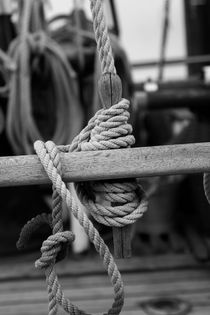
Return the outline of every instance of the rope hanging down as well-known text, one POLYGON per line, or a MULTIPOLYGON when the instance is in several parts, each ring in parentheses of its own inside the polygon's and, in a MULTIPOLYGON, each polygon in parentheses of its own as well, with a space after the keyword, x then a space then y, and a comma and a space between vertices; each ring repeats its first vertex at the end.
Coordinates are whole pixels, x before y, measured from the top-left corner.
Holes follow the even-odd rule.
MULTIPOLYGON (((33 226, 43 222, 51 224, 53 229, 53 233, 43 244, 41 249, 42 255, 40 259, 36 262, 36 267, 45 270, 46 279, 48 288, 49 306, 49 314, 53 315, 57 314, 57 306, 60 305, 67 313, 78 315, 86 313, 75 306, 65 297, 60 285, 54 268, 57 254, 70 242, 74 241, 74 235, 68 231, 63 231, 61 206, 63 200, 84 229, 90 240, 94 245, 96 250, 99 254, 107 271, 114 289, 114 302, 107 314, 119 314, 123 306, 124 300, 124 292, 122 279, 112 256, 108 248, 88 217, 79 207, 70 191, 70 186, 65 184, 62 180, 62 167, 60 161, 59 151, 65 152, 99 150, 109 149, 124 148, 130 147, 135 141, 132 135, 132 127, 128 124, 129 114, 129 101, 121 98, 122 90, 120 78, 116 74, 113 56, 103 13, 102 0, 90 0, 97 45, 101 62, 103 75, 99 83, 99 90, 104 108, 98 111, 88 124, 73 141, 71 145, 62 147, 58 147, 51 141, 44 143, 40 141, 35 142, 34 148, 39 158, 53 185, 53 203, 52 220, 45 217, 40 217, 29 222, 33 231, 36 227, 33 226)), ((133 223, 142 216, 147 208, 147 201, 141 188, 135 180, 122 182, 78 183, 75 187, 81 201, 88 209, 94 218, 101 223, 111 226, 121 227, 133 223)), ((30 232, 26 226, 23 230, 18 245, 23 246, 30 236, 30 232)))

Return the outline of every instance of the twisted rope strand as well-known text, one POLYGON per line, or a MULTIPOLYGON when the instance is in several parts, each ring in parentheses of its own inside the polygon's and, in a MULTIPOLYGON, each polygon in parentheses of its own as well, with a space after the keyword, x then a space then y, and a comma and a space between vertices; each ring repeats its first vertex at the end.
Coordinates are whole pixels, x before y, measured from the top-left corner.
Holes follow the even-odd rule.
POLYGON ((78 100, 76 82, 76 75, 59 45, 47 36, 44 26, 45 21, 43 16, 43 23, 36 22, 38 23, 31 34, 30 29, 31 23, 40 19, 39 15, 43 0, 38 1, 36 0, 24 0, 21 17, 20 36, 13 41, 9 48, 9 57, 17 66, 17 71, 13 71, 9 77, 10 81, 9 98, 6 126, 6 131, 14 152, 18 154, 28 153, 29 154, 33 153, 33 143, 37 140, 46 138, 46 130, 38 123, 36 112, 32 110, 36 103, 32 98, 32 93, 36 87, 31 80, 34 75, 37 75, 37 69, 41 60, 47 60, 46 66, 41 71, 48 76, 51 74, 51 79, 48 83, 50 88, 52 87, 54 97, 52 106, 56 107, 55 120, 55 127, 50 127, 49 131, 54 142, 58 144, 70 143, 76 131, 80 130, 78 122, 74 120, 69 125, 69 118, 76 115, 83 116, 81 108, 78 100), (64 124, 67 128, 62 128, 64 124), (43 26, 40 30, 41 23, 43 26))
POLYGON ((95 36, 97 44, 97 48, 101 64, 102 73, 108 73, 106 72, 114 73, 115 75, 116 72, 112 50, 110 39, 108 35, 108 29, 106 25, 105 18, 103 10, 103 5, 101 0, 90 0, 90 5, 92 13, 93 19, 93 24, 95 36))
MULTIPOLYGON (((112 182, 94 183, 88 184, 88 189, 97 198, 93 199, 89 198, 91 194, 87 194, 82 184, 75 184, 76 190, 82 203, 99 223, 110 226, 122 227, 129 224, 133 224, 137 219, 141 218, 143 214, 147 209, 148 203, 141 187, 137 185, 136 180, 129 180, 131 181, 116 183, 112 182)), ((132 128, 127 122, 130 116, 128 112, 129 105, 129 101, 122 99, 119 103, 112 106, 111 108, 99 110, 91 120, 89 125, 85 128, 73 142, 69 149, 70 152, 75 151, 83 151, 102 150, 124 148, 130 147, 134 144, 135 140, 131 134, 132 128)))
MULTIPOLYGON (((42 141, 37 141, 34 146, 36 152, 44 168, 53 184, 53 186, 61 197, 63 201, 65 201, 69 209, 71 209, 73 214, 78 220, 80 224, 84 229, 90 240, 94 245, 96 249, 103 261, 103 263, 108 273, 111 278, 111 282, 114 287, 114 295, 115 293, 114 301, 111 308, 108 312, 108 314, 119 314, 122 308, 124 301, 124 291, 121 276, 119 272, 112 256, 108 248, 91 222, 85 213, 81 211, 76 202, 70 193, 57 170, 51 158, 50 153, 47 149, 48 145, 49 146, 55 145, 51 142, 48 142, 46 147, 42 141)), ((84 312, 79 310, 77 307, 73 306, 71 302, 67 299, 66 299, 58 282, 58 279, 51 264, 46 270, 46 275, 48 284, 51 290, 56 297, 56 301, 68 312, 75 312, 75 314, 84 314, 84 312)), ((42 253, 47 249, 49 244, 46 242, 42 249, 42 253)), ((38 267, 41 265, 37 261, 36 266, 38 267)), ((50 238, 50 246, 52 241, 50 238)), ((53 243, 57 241, 53 239, 53 243)), ((44 263, 46 259, 44 256, 44 263)))

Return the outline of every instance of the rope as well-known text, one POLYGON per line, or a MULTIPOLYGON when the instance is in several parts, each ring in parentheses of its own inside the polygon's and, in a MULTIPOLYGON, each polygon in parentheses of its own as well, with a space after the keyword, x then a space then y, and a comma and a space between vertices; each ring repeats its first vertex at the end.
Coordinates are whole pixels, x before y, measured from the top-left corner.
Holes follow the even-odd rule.
MULTIPOLYGON (((32 74, 37 72, 39 68, 43 77, 46 70, 40 69, 39 60, 44 60, 47 67, 48 74, 52 83, 52 101, 56 109, 56 124, 51 136, 52 140, 59 144, 69 143, 75 134, 81 127, 76 125, 77 121, 69 119, 78 115, 83 116, 78 101, 76 86, 76 76, 68 61, 60 47, 52 40, 48 37, 46 33, 40 30, 34 33, 29 33, 30 21, 30 16, 34 13, 33 8, 34 0, 25 0, 22 11, 22 22, 20 34, 20 38, 18 38, 11 43, 9 51, 9 55, 18 66, 18 70, 11 75, 10 89, 7 119, 7 131, 8 137, 16 154, 33 153, 33 144, 36 140, 45 138, 34 116, 34 108, 32 100, 33 87, 32 83, 32 74), (71 125, 68 121, 72 121, 71 125)), ((39 22, 37 28, 41 28, 39 22)), ((38 10, 40 6, 35 6, 38 10)))
MULTIPOLYGON (((91 214, 98 222, 108 226, 112 226, 121 227, 130 224, 132 224, 143 215, 147 208, 147 201, 142 191, 141 187, 137 185, 136 181, 131 180, 126 182, 97 182, 89 184, 85 183, 85 185, 80 183, 75 185, 76 189, 81 201, 91 214), (93 194, 96 198, 90 198, 93 194), (88 191, 92 194, 86 192, 88 191)), ((129 101, 122 99, 119 103, 112 106, 111 108, 99 110, 89 122, 88 126, 76 137, 69 148, 69 152, 78 151, 87 151, 104 150, 122 148, 126 148, 134 144, 135 140, 131 134, 132 128, 127 122, 130 116, 128 112, 129 105, 129 101)))
POLYGON ((60 158, 58 149, 51 141, 44 143, 38 140, 35 144, 35 150, 44 168, 53 184, 53 235, 48 238, 43 244, 41 249, 42 255, 40 259, 34 264, 37 268, 46 270, 45 271, 48 286, 49 302, 49 314, 56 314, 57 310, 57 304, 61 305, 66 312, 70 314, 87 314, 75 306, 64 296, 56 274, 54 268, 55 257, 60 252, 60 244, 67 241, 72 241, 73 239, 71 232, 63 232, 62 227, 62 217, 61 219, 62 210, 60 204, 62 199, 78 220, 80 224, 84 229, 103 261, 105 268, 110 276, 111 282, 114 288, 114 301, 108 313, 109 314, 119 314, 122 308, 124 301, 124 291, 121 276, 110 252, 108 248, 91 222, 83 211, 81 211, 66 185, 62 180, 61 168, 57 166, 60 165, 60 158))
MULTIPOLYGON (((63 231, 62 218, 62 200, 66 204, 85 231, 90 240, 94 245, 102 260, 105 268, 111 280, 114 290, 114 301, 107 314, 119 314, 124 304, 124 291, 123 284, 120 273, 108 248, 88 217, 79 207, 71 193, 68 185, 63 182, 59 150, 63 152, 102 150, 122 148, 126 148, 132 146, 136 140, 131 134, 133 129, 128 122, 130 115, 128 111, 130 103, 126 100, 121 98, 122 90, 120 78, 116 74, 111 48, 102 8, 102 2, 97 0, 95 1, 90 0, 93 17, 93 21, 102 69, 103 74, 99 84, 99 90, 104 108, 98 111, 88 124, 73 141, 71 145, 58 148, 52 141, 45 142, 39 141, 35 141, 34 148, 45 170, 53 185, 53 205, 52 218, 53 233, 43 244, 41 250, 42 255, 40 259, 36 261, 35 266, 40 269, 44 269, 48 287, 49 309, 49 315, 56 315, 59 304, 67 313, 78 315, 86 313, 73 304, 65 296, 59 283, 55 270, 56 257, 62 248, 62 244, 67 244, 75 239, 71 232, 63 231)), ((75 184, 76 190, 82 202, 97 221, 106 225, 121 227, 133 223, 143 215, 147 208, 147 201, 141 188, 135 180, 114 182, 84 183, 75 184)), ((21 238, 18 243, 21 244, 24 239, 24 233, 21 233, 21 238)))
POLYGON ((102 74, 107 73, 111 73, 116 74, 116 70, 114 64, 114 60, 109 36, 108 35, 108 28, 107 28, 104 15, 103 10, 102 0, 90 0, 90 5, 93 18, 93 26, 95 34, 95 35, 99 57, 101 64, 102 74))
POLYGON ((45 213, 38 215, 34 218, 33 218, 25 224, 25 225, 22 229, 20 234, 19 239, 16 245, 18 250, 22 250, 26 247, 28 242, 29 242, 31 236, 41 225, 46 224, 52 227, 52 218, 51 214, 48 214, 45 213))

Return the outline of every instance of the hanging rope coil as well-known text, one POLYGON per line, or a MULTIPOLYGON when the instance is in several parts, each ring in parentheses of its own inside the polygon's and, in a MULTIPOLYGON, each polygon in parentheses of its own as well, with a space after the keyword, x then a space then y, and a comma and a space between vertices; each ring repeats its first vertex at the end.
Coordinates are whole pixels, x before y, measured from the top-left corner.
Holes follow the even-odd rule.
POLYGON ((113 54, 107 27, 103 10, 103 5, 101 1, 102 0, 90 0, 90 5, 93 18, 93 26, 96 40, 99 57, 101 64, 102 74, 107 73, 111 73, 116 74, 116 70, 115 68, 113 54))
POLYGON ((80 130, 80 126, 77 126, 75 120, 69 119, 79 114, 82 116, 82 112, 78 100, 76 84, 76 75, 59 45, 47 36, 46 31, 40 29, 40 21, 37 27, 38 31, 30 34, 30 17, 32 14, 34 0, 24 1, 22 12, 22 22, 20 36, 12 42, 9 51, 9 55, 18 67, 16 72, 11 75, 10 89, 7 118, 7 134, 15 153, 20 154, 26 153, 29 154, 33 152, 33 144, 36 140, 45 138, 42 132, 34 115, 34 109, 32 99, 33 86, 32 85, 32 74, 40 69, 42 76, 45 76, 44 69, 37 65, 41 59, 46 61, 50 78, 52 82, 52 101, 54 105, 56 113, 56 124, 51 136, 52 140, 59 144, 65 144, 72 140, 73 136, 80 130))

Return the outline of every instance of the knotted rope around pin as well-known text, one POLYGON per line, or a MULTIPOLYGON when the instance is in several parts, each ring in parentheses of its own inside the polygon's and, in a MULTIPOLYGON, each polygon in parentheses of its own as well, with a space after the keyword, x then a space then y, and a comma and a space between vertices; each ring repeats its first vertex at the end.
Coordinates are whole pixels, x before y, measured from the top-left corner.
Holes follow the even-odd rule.
MULTIPOLYGON (((36 263, 36 267, 45 269, 48 286, 49 298, 50 301, 49 306, 50 314, 57 314, 51 312, 57 303, 61 305, 67 312, 72 312, 73 306, 76 314, 80 314, 81 311, 74 307, 69 300, 64 297, 55 272, 53 268, 53 263, 57 254, 60 250, 60 242, 64 242, 67 239, 59 234, 62 225, 61 210, 61 199, 66 202, 67 206, 78 220, 103 260, 106 269, 111 278, 111 282, 114 286, 115 300, 108 314, 119 314, 122 308, 124 299, 123 286, 120 274, 109 250, 88 218, 79 208, 67 187, 62 180, 61 175, 61 168, 58 149, 52 142, 43 143, 39 141, 35 143, 35 150, 39 157, 41 162, 53 184, 53 230, 55 234, 42 244, 42 258, 36 263)), ((141 200, 140 188, 135 181, 123 183, 91 183, 87 190, 91 190, 91 194, 86 191, 84 182, 76 185, 77 191, 82 201, 89 210, 95 219, 104 224, 112 226, 122 226, 133 223, 136 219, 140 218, 147 207, 147 202, 145 197, 141 200), (100 202, 102 198, 108 202, 108 206, 100 202), (118 205, 114 207, 109 204, 113 202, 118 205), (96 197, 91 199, 91 195, 96 197)), ((59 148, 63 151, 85 151, 123 147, 125 148, 134 143, 134 139, 131 134, 132 128, 127 122, 130 116, 128 112, 129 102, 123 99, 122 101, 108 109, 102 109, 92 118, 87 126, 74 140, 71 146, 59 148)))
MULTIPOLYGON (((136 220, 140 218, 146 210, 148 204, 143 191, 135 180, 127 180, 129 181, 117 182, 97 182, 83 185, 82 183, 75 184, 77 192, 82 202, 92 215, 98 222, 108 226, 122 227, 129 224, 133 224, 136 220)), ((131 134, 132 128, 128 121, 130 116, 128 111, 129 107, 129 101, 122 99, 119 103, 114 105, 108 109, 103 109, 97 112, 95 116, 91 119, 88 125, 73 142, 69 149, 70 152, 75 151, 82 151, 103 150, 123 148, 127 148, 134 144, 135 140, 131 134)))

